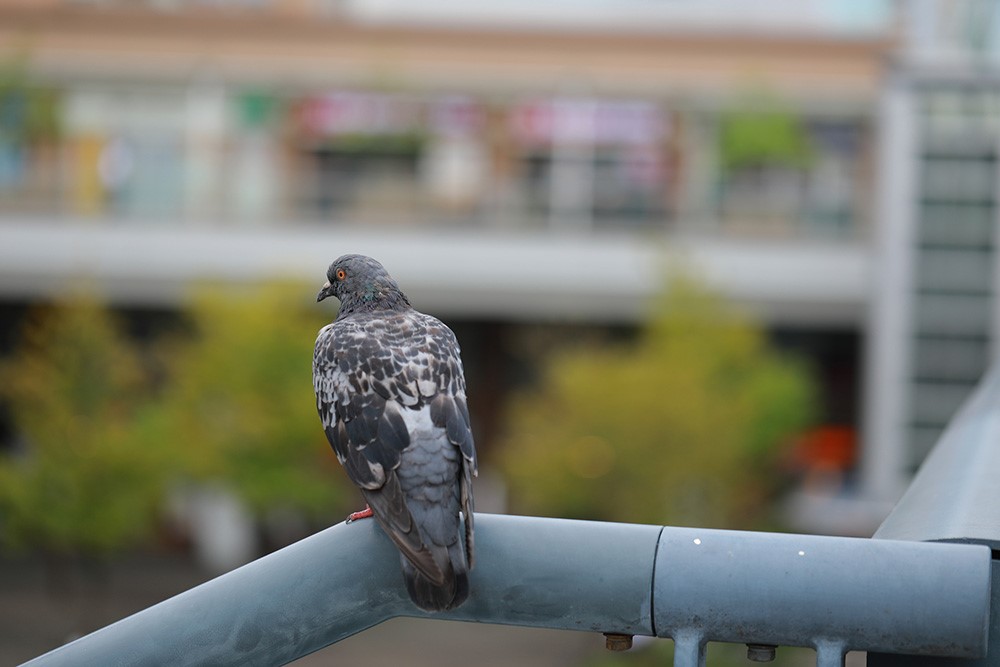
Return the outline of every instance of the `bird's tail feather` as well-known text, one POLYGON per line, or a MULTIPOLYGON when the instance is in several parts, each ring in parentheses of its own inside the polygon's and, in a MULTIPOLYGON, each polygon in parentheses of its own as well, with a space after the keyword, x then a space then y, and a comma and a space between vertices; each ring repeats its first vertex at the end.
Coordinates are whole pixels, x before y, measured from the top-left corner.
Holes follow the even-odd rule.
POLYGON ((445 611, 459 606, 467 599, 469 592, 468 574, 463 570, 457 572, 453 570, 442 586, 436 585, 416 569, 406 558, 401 558, 403 574, 407 590, 415 605, 426 611, 445 611))

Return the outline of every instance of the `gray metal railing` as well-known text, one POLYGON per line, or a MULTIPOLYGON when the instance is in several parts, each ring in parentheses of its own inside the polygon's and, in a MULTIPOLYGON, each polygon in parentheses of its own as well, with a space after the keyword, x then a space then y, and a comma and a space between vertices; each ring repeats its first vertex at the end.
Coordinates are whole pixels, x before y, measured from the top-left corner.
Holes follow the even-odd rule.
MULTIPOLYGON (((842 665, 847 650, 869 650, 871 664, 1000 665, 997 592, 1000 588, 997 554, 1000 510, 1000 374, 993 373, 954 422, 900 504, 873 539, 744 532, 477 514, 478 564, 471 577, 472 596, 462 607, 434 618, 610 633, 618 644, 622 634, 673 638, 677 667, 704 665, 707 641, 745 642, 766 656, 770 645, 813 646, 820 666, 842 665)), ((65 665, 282 665, 395 616, 431 616, 413 607, 402 584, 397 551, 372 521, 337 525, 28 662, 33 667, 65 665)))
MULTIPOLYGON (((846 649, 970 657, 982 656, 986 646, 985 619, 989 608, 990 550, 986 547, 589 522, 496 515, 477 515, 478 564, 472 576, 472 594, 466 605, 436 618, 674 638, 677 644, 676 665, 702 664, 707 640, 816 647, 821 665, 839 665, 846 649)), ((373 521, 334 527, 188 591, 36 659, 29 665, 276 665, 288 662, 395 616, 425 616, 411 604, 403 586, 397 552, 373 521)))
POLYGON ((974 393, 961 408, 924 462, 907 491, 873 536, 878 539, 967 542, 988 545, 994 550, 1000 550, 1000 365, 982 379, 974 393))
POLYGON ((991 612, 988 622, 989 645, 987 655, 978 660, 931 660, 870 653, 868 663, 871 667, 894 667, 898 665, 961 665, 965 667, 1000 665, 1000 365, 983 379, 975 392, 962 407, 925 461, 905 494, 874 535, 875 539, 908 540, 980 544, 993 550, 991 612))

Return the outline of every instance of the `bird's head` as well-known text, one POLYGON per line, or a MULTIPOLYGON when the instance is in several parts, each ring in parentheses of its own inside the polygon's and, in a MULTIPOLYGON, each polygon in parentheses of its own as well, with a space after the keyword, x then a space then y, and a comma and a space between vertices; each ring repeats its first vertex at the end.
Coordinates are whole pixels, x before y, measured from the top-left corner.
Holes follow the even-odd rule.
POLYGON ((360 306, 366 306, 370 309, 402 302, 409 305, 397 284, 379 262, 367 256, 355 254, 348 254, 340 257, 331 264, 327 271, 327 280, 317 295, 317 303, 332 295, 341 301, 341 311, 354 309, 360 306))

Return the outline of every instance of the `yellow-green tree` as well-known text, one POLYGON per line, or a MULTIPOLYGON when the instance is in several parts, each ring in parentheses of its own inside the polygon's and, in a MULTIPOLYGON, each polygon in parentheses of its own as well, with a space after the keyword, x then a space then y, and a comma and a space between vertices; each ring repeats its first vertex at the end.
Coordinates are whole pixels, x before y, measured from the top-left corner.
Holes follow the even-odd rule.
POLYGON ((540 386, 515 397, 508 411, 509 430, 500 451, 514 501, 521 511, 569 517, 725 527, 746 526, 755 519, 775 485, 774 465, 777 449, 811 419, 812 387, 803 367, 770 351, 760 330, 719 297, 688 279, 674 279, 652 318, 633 345, 580 346, 554 355, 545 368, 540 386))
POLYGON ((184 312, 191 332, 162 346, 159 362, 166 374, 159 403, 145 415, 144 422, 151 437, 176 443, 183 449, 190 477, 206 480, 222 480, 260 514, 273 507, 298 509, 309 515, 329 518, 345 496, 346 487, 318 420, 311 381, 312 344, 324 318, 308 308, 302 296, 311 292, 303 286, 278 284, 242 289, 207 288, 200 290, 184 312))
POLYGON ((769 92, 760 90, 750 90, 739 96, 732 107, 721 115, 719 133, 721 161, 726 168, 743 168, 767 165, 800 168, 809 166, 814 156, 814 150, 806 126, 793 110, 769 92))
POLYGON ((137 355, 105 308, 92 299, 81 297, 63 304, 38 310, 28 318, 16 353, 0 365, 0 392, 8 405, 21 442, 13 451, 0 457, 0 538, 10 546, 64 555, 105 553, 141 538, 148 530, 165 482, 169 455, 131 438, 137 413, 149 394, 137 355))

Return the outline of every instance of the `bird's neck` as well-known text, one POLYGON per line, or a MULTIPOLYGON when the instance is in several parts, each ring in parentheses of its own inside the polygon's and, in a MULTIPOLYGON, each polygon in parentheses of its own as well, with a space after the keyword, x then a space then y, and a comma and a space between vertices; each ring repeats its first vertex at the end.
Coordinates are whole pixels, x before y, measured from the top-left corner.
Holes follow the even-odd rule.
POLYGON ((406 309, 411 307, 409 300, 395 284, 387 283, 372 283, 358 293, 342 299, 338 318, 358 312, 371 312, 389 310, 396 311, 406 309))

